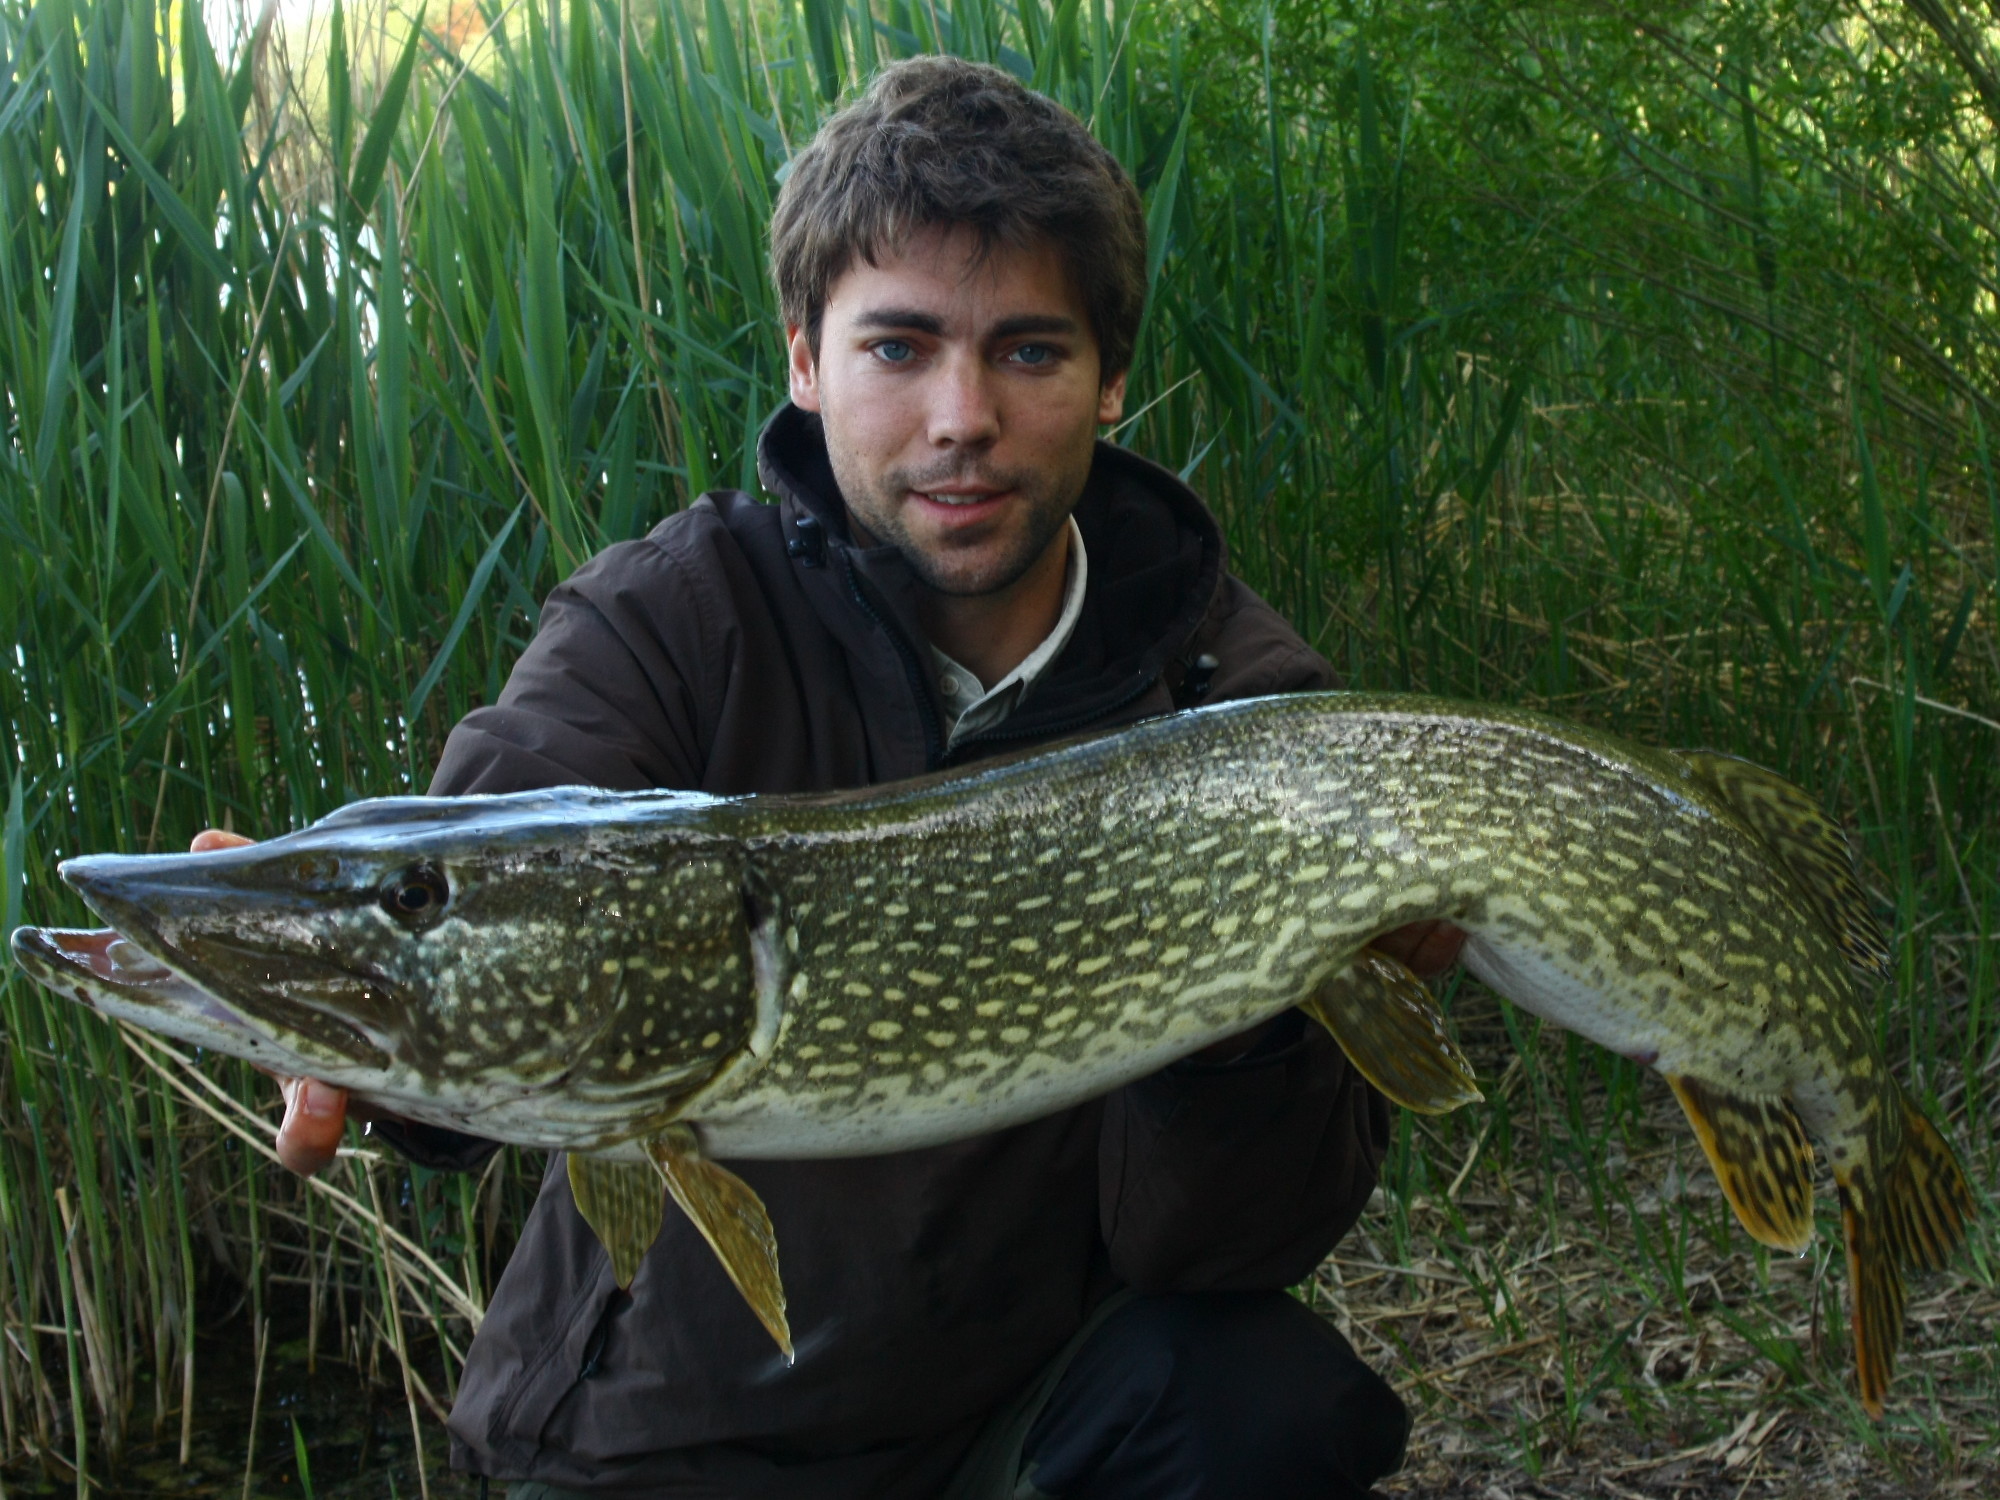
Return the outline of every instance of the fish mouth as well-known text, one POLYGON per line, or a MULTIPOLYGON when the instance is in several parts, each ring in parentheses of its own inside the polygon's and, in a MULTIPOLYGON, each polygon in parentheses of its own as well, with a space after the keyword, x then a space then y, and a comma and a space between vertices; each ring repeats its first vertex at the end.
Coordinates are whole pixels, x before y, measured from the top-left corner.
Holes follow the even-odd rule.
POLYGON ((228 1050, 225 1036, 262 1039, 258 1028, 216 996, 159 961, 115 929, 79 930, 22 926, 14 931, 9 944, 17 965, 38 982, 114 1019, 149 1019, 162 1012, 185 1024, 174 1028, 182 1038, 228 1050))
POLYGON ((84 857, 64 861, 58 873, 130 948, 144 953, 151 963, 182 978, 190 988, 232 1011, 242 1035, 257 1036, 331 1060, 372 1068, 385 1067, 397 1050, 397 1038, 371 1025, 365 1017, 393 1013, 392 987, 377 973, 304 951, 295 943, 260 943, 242 932, 226 936, 161 914, 212 910, 221 895, 247 913, 284 907, 285 898, 262 898, 253 890, 230 890, 216 877, 235 849, 193 855, 84 857), (170 937, 167 927, 189 928, 170 937))
POLYGON ((333 1065, 374 1069, 388 1065, 390 1055, 345 1018, 281 996, 260 995, 253 1009, 220 994, 165 962, 146 947, 116 929, 81 930, 23 927, 11 934, 10 948, 20 968, 42 985, 111 1019, 126 1021, 188 1043, 284 1072, 333 1065))

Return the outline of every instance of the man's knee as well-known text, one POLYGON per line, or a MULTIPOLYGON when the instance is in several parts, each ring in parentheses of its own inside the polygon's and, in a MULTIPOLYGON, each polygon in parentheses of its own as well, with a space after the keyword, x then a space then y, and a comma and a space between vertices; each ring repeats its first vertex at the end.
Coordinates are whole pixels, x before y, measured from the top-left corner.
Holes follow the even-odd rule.
POLYGON ((1403 1404, 1328 1322, 1281 1293, 1209 1293, 1139 1298, 1118 1311, 1080 1350, 1027 1438, 1023 1468, 1042 1492, 1066 1500, 1102 1500, 1125 1495, 1282 1499, 1293 1494, 1323 1500, 1359 1494, 1399 1465, 1409 1421, 1403 1404))

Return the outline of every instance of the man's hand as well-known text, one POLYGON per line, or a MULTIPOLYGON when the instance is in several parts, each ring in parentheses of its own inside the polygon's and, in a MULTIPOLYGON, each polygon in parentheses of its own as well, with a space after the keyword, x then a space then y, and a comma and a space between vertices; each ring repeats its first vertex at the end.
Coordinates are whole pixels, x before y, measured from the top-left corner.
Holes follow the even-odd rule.
MULTIPOLYGON (((282 1164, 300 1175, 312 1176, 331 1163, 342 1140, 347 1106, 346 1091, 313 1079, 278 1076, 278 1080, 286 1105, 284 1117, 276 1133, 275 1148, 282 1164)), ((192 852, 202 853, 243 846, 255 841, 238 834, 212 829, 198 834, 191 843, 192 852)))
POLYGON ((1377 937, 1369 946, 1404 964, 1421 978, 1428 980, 1439 976, 1458 962, 1467 936, 1463 931, 1442 920, 1432 920, 1407 925, 1377 937))

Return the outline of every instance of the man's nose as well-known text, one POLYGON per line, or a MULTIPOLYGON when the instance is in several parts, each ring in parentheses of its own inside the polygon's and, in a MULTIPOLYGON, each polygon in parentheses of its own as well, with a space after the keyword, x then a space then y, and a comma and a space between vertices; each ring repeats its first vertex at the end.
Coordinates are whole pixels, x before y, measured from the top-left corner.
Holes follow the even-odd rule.
POLYGON ((987 361, 970 352, 954 352, 940 363, 930 396, 929 437, 933 445, 951 447, 987 445, 999 437, 1000 413, 987 361))

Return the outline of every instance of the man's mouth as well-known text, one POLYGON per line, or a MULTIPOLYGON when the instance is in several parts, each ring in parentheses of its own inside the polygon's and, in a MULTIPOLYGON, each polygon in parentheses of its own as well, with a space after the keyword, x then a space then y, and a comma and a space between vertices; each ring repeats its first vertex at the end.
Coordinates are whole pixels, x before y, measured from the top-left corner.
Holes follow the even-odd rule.
POLYGON ((910 493, 920 501, 962 513, 974 511, 989 506, 1005 497, 1010 491, 998 488, 950 488, 934 490, 913 489, 910 493))

